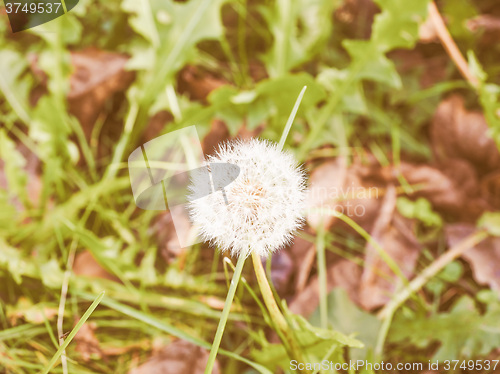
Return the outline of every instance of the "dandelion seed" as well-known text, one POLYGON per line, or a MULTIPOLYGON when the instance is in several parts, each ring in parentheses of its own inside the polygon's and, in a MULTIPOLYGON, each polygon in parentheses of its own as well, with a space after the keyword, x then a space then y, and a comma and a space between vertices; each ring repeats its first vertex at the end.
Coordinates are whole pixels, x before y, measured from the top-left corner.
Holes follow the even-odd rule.
POLYGON ((227 163, 236 165, 241 169, 238 176, 233 182, 224 181, 224 187, 207 196, 199 191, 207 188, 194 176, 190 188, 189 204, 191 219, 198 228, 203 239, 224 251, 231 251, 232 255, 247 256, 253 251, 262 257, 266 256, 292 242, 294 232, 303 225, 303 206, 305 195, 305 174, 290 153, 279 150, 277 145, 268 141, 253 139, 249 141, 234 141, 222 144, 215 156, 210 156, 207 163, 227 163))

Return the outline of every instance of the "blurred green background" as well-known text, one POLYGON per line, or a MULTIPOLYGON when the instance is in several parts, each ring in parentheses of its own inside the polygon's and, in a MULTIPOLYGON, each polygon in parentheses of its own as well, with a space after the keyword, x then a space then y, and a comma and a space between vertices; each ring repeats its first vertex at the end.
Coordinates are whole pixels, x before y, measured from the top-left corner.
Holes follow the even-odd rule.
MULTIPOLYGON (((285 147, 309 170, 311 182, 340 189, 377 187, 377 199, 358 199, 367 214, 351 217, 384 249, 408 278, 423 276, 425 286, 392 315, 376 314, 403 285, 358 232, 333 221, 322 231, 309 222, 292 247, 275 256, 267 268, 279 296, 288 303, 305 354, 309 361, 359 359, 425 363, 435 359, 498 360, 500 343, 500 243, 491 235, 461 258, 453 258, 430 278, 421 272, 469 234, 478 238, 477 220, 492 235, 498 234, 500 201, 499 153, 500 135, 499 72, 500 7, 495 0, 443 0, 437 4, 454 41, 465 57, 472 80, 465 81, 428 14, 429 0, 288 0, 266 1, 240 0, 83 0, 64 17, 13 35, 2 7, 0 25, 0 373, 37 373, 46 368, 59 346, 58 335, 69 333, 102 290, 106 295, 67 348, 67 363, 57 365, 51 373, 106 373, 203 372, 204 348, 209 347, 220 315, 232 269, 215 250, 199 244, 186 251, 177 247, 169 212, 140 211, 133 202, 126 160, 132 150, 163 133, 196 124, 207 154, 220 142, 228 138, 260 136, 277 142, 302 86, 308 87, 285 147), (316 309, 320 299, 327 307, 327 327, 316 309), (355 348, 348 335, 365 343, 365 349, 355 348)), ((233 353, 218 355, 221 373, 290 372, 289 360, 261 307, 252 271, 246 268, 221 348, 233 353)), ((473 367, 475 373, 496 372, 492 369, 473 367)), ((446 372, 471 372, 459 367, 446 372)))

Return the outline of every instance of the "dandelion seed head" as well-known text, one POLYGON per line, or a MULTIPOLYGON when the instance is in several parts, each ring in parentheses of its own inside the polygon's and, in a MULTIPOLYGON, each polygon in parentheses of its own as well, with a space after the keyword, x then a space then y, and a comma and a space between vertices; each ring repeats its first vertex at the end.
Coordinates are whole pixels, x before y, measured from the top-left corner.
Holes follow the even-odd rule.
POLYGON ((253 139, 248 141, 235 141, 223 143, 215 155, 208 158, 207 164, 226 163, 237 165, 240 169, 239 175, 233 181, 230 175, 220 176, 221 180, 213 181, 216 192, 207 195, 199 190, 206 190, 202 177, 193 176, 190 187, 189 206, 191 220, 198 228, 202 238, 223 251, 229 251, 236 256, 247 255, 255 250, 262 258, 291 243, 295 231, 301 227, 304 221, 303 214, 306 184, 304 172, 290 153, 279 150, 277 145, 268 141, 253 139), (223 190, 216 185, 223 186, 223 190))

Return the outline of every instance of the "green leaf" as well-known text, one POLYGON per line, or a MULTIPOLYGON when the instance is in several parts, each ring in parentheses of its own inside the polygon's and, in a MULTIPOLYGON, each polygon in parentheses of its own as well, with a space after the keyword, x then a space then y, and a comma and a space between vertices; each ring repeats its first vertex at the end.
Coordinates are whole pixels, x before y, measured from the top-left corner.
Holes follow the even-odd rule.
POLYGON ((384 51, 380 50, 376 44, 370 41, 344 40, 343 45, 349 53, 352 59, 353 69, 355 69, 358 79, 366 79, 386 84, 391 87, 398 89, 402 87, 401 79, 396 70, 394 63, 385 56, 384 51))
POLYGON ((415 315, 407 316, 400 315, 394 321, 388 336, 389 340, 394 343, 410 343, 422 348, 426 347, 433 342, 437 341, 441 343, 434 355, 432 360, 445 360, 462 359, 488 355, 492 350, 500 346, 500 303, 490 304, 485 314, 481 315, 475 306, 474 300, 467 296, 462 296, 449 312, 437 314, 432 316, 422 316, 418 319, 415 315))
POLYGON ((142 36, 151 44, 156 48, 159 46, 160 39, 158 31, 151 6, 151 2, 148 0, 124 0, 121 4, 121 9, 132 14, 129 18, 129 24, 136 32, 142 36))
POLYGON ((375 0, 383 11, 376 16, 373 28, 372 41, 380 51, 386 52, 393 49, 400 48, 412 48, 418 39, 419 29, 419 24, 425 20, 427 13, 428 0, 410 1, 404 0, 375 0))
POLYGON ((4 164, 4 171, 8 184, 8 194, 12 197, 19 197, 25 204, 28 200, 26 189, 27 177, 25 171, 23 170, 26 164, 26 161, 23 155, 17 150, 14 142, 8 137, 2 128, 0 131, 0 160, 3 160, 4 164))
POLYGON ((6 190, 0 188, 0 233, 5 234, 16 231, 17 226, 17 222, 19 213, 11 201, 6 190))
POLYGON ((124 9, 136 15, 130 18, 131 26, 150 43, 148 47, 135 45, 134 52, 140 56, 133 56, 132 61, 135 67, 152 66, 138 78, 135 86, 142 92, 142 103, 144 111, 149 112, 149 107, 153 105, 160 93, 172 79, 174 74, 196 55, 196 45, 203 40, 219 39, 222 35, 223 31, 220 14, 221 7, 228 0, 191 0, 187 2, 179 2, 171 0, 131 1, 126 0, 123 4, 124 9), (153 62, 145 65, 143 53, 153 62))
POLYGON ((421 221, 428 226, 442 226, 442 220, 441 216, 433 211, 431 203, 427 199, 423 198, 419 198, 415 201, 410 200, 404 197, 397 198, 397 207, 399 212, 404 216, 411 219, 417 219, 421 221))
POLYGON ((260 7, 260 11, 267 23, 274 40, 271 48, 262 58, 271 77, 278 77, 282 76, 305 61, 312 59, 317 52, 321 51, 331 33, 332 25, 331 19, 333 10, 336 5, 337 1, 327 0, 300 0, 296 1, 281 0, 274 2, 273 7, 260 7))
POLYGON ((468 62, 469 68, 474 76, 478 79, 480 83, 478 89, 480 103, 483 108, 485 117, 490 128, 490 134, 496 143, 498 148, 500 149, 500 86, 492 83, 487 83, 488 75, 487 75, 473 51, 468 51, 468 62))
POLYGON ((496 236, 500 236, 500 213, 498 212, 485 212, 481 217, 478 222, 478 227, 482 228, 489 232, 491 235, 496 236))
POLYGON ((439 278, 446 281, 450 283, 454 283, 458 281, 461 277, 464 271, 463 267, 461 263, 457 261, 452 261, 454 262, 449 263, 438 275, 439 278))
POLYGON ((470 0, 444 0, 442 12, 446 15, 446 23, 449 31, 454 39, 473 39, 474 35, 472 31, 467 25, 467 21, 468 21, 476 17, 479 13, 476 5, 470 0))
POLYGON ((326 93, 323 87, 310 75, 306 73, 298 73, 300 74, 286 75, 280 78, 265 80, 260 82, 256 89, 258 95, 267 101, 269 111, 273 116, 273 120, 271 124, 271 128, 266 128, 266 135, 271 139, 278 141, 296 100, 303 87, 307 85, 307 90, 304 96, 298 111, 298 116, 315 108, 318 103, 326 98, 326 93))
POLYGON ((340 70, 333 68, 329 68, 324 70, 317 76, 317 80, 328 92, 333 94, 336 90, 341 89, 345 83, 344 95, 342 95, 342 109, 348 112, 359 114, 366 114, 367 110, 366 99, 364 95, 363 86, 361 81, 356 81, 350 84, 349 83, 349 72, 346 70, 340 70))
POLYGON ((63 282, 64 274, 59 265, 57 259, 53 259, 43 262, 40 266, 40 276, 43 284, 49 288, 60 288, 63 282))
MULTIPOLYGON (((326 359, 332 359, 333 356, 334 361, 342 362, 342 347, 363 348, 363 343, 358 340, 332 329, 323 329, 312 325, 300 315, 291 314, 289 311, 287 317, 288 322, 291 326, 307 362, 320 362, 326 359)), ((285 348, 282 344, 273 344, 265 343, 261 349, 255 350, 251 353, 256 360, 275 372, 277 367, 286 368, 290 367, 290 359, 287 354, 285 348)))
MULTIPOLYGON (((358 347, 350 350, 350 358, 355 360, 362 359, 366 359, 367 356, 375 347, 379 329, 382 322, 373 315, 362 310, 353 303, 343 288, 335 288, 328 296, 327 303, 329 307, 328 314, 328 323, 341 333, 348 335, 354 335, 356 339, 363 343, 363 347, 358 347)), ((319 310, 316 310, 310 320, 312 324, 319 325, 319 310)))
POLYGON ((216 110, 216 116, 224 120, 232 134, 236 134, 242 125, 246 124, 247 128, 253 129, 270 118, 274 120, 266 130, 270 132, 267 136, 278 141, 279 137, 298 95, 304 86, 308 87, 298 112, 303 112, 314 106, 326 96, 324 89, 309 74, 301 73, 302 74, 287 75, 279 78, 264 80, 257 85, 254 90, 241 92, 233 86, 225 85, 210 93, 208 100, 216 110))
POLYGON ((0 269, 6 270, 12 277, 17 284, 22 284, 22 276, 39 277, 39 272, 37 267, 31 259, 27 259, 23 257, 22 251, 15 248, 9 246, 5 241, 0 238, 0 269))
POLYGON ((20 120, 28 124, 30 120, 29 97, 29 91, 32 85, 32 80, 30 76, 22 77, 22 76, 28 65, 27 59, 17 52, 3 47, 0 53, 0 90, 20 120))

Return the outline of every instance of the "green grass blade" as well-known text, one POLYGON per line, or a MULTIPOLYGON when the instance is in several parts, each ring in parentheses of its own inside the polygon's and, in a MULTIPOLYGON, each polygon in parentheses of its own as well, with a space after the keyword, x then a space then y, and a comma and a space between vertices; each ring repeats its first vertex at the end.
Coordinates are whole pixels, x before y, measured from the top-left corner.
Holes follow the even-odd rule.
POLYGON ((103 298, 106 291, 102 291, 97 297, 81 318, 74 328, 72 330, 68 336, 64 341, 64 342, 59 348, 43 372, 43 374, 48 374, 56 362, 80 329, 90 316, 97 307, 103 298))
POLYGON ((292 125, 299 107, 301 103, 302 99, 307 88, 307 86, 304 86, 299 95, 297 99, 290 115, 287 121, 286 125, 279 142, 278 146, 280 150, 282 150, 287 137, 292 125))
POLYGON ((207 364, 205 371, 205 374, 211 374, 219 348, 223 334, 228 318, 231 307, 235 294, 241 276, 242 270, 247 256, 240 255, 234 272, 225 302, 223 310, 217 329, 210 352, 207 364))
MULTIPOLYGON (((181 330, 173 326, 169 325, 158 319, 149 315, 113 300, 108 297, 102 301, 103 305, 115 310, 132 318, 136 319, 171 335, 187 341, 203 348, 209 349, 211 348, 211 344, 188 334, 181 330)), ((252 367, 262 374, 272 374, 272 372, 263 366, 232 352, 220 349, 219 348, 219 353, 244 363, 252 367)), ((87 299, 91 299, 91 295, 85 292, 75 291, 76 295, 87 299)))

